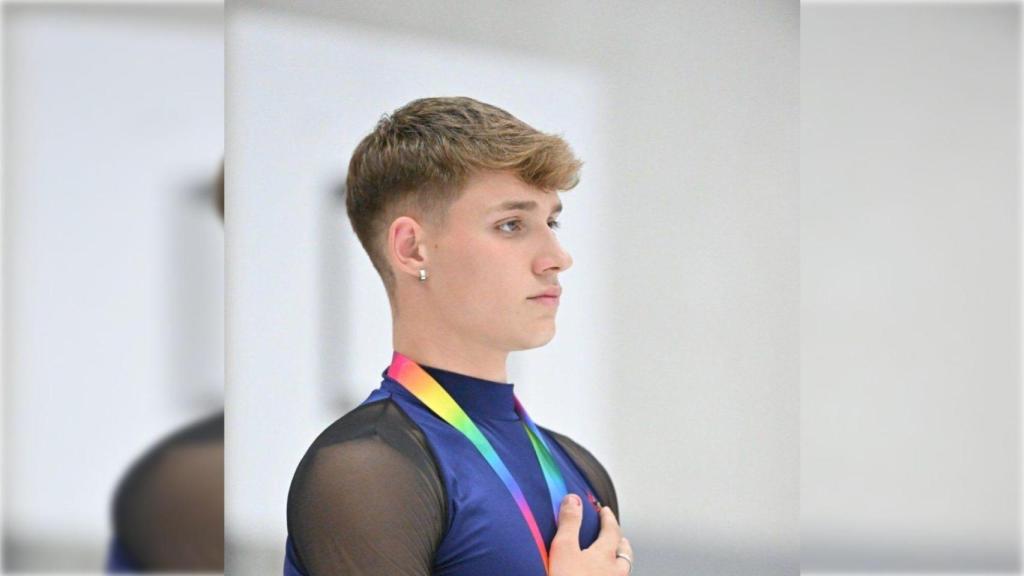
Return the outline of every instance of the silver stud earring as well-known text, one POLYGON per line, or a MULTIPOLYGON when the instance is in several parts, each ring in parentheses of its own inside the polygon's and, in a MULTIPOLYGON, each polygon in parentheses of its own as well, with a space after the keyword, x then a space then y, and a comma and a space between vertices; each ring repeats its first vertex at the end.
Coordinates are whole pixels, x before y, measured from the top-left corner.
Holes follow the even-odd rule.
POLYGON ((427 280, 427 271, 424 269, 420 269, 419 272, 419 279, 421 282, 427 280))

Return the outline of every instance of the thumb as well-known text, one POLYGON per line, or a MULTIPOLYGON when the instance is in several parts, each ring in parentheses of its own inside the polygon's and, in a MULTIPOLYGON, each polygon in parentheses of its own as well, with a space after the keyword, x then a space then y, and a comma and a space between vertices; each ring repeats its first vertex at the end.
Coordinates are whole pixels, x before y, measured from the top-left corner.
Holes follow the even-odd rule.
POLYGON ((582 502, 579 496, 574 494, 569 494, 562 501, 559 512, 557 531, 551 545, 552 549, 563 548, 580 551, 579 542, 579 537, 582 521, 582 502))

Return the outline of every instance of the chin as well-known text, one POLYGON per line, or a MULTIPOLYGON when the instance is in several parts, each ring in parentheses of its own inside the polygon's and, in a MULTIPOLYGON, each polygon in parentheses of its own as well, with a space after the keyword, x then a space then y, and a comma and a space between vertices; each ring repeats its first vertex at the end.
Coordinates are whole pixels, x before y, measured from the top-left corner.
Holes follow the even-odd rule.
POLYGON ((528 337, 520 341, 516 349, 519 350, 524 350, 542 347, 550 342, 555 337, 555 330, 553 324, 549 330, 535 332, 528 337))

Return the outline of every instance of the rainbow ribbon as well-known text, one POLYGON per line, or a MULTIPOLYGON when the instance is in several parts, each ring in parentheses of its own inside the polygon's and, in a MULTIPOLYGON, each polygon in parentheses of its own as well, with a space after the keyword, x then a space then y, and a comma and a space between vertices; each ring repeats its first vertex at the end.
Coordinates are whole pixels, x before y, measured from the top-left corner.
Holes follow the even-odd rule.
MULTIPOLYGON (((531 509, 517 482, 491 444, 471 419, 445 389, 418 364, 396 351, 386 374, 404 387, 439 417, 450 424, 465 436, 477 449, 498 475, 514 499, 530 531, 542 560, 546 574, 548 570, 548 552, 541 533, 531 509)), ((536 454, 549 491, 554 517, 557 523, 560 504, 567 492, 564 478, 552 455, 549 447, 540 432, 519 401, 515 398, 515 411, 519 415, 536 454)))

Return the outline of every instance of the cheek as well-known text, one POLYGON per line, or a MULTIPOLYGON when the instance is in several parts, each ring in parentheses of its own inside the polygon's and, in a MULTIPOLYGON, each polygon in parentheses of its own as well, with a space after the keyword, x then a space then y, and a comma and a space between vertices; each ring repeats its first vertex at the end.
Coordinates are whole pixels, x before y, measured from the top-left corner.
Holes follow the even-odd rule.
POLYGON ((469 311, 477 311, 481 313, 498 308, 508 307, 517 294, 522 290, 524 272, 517 269, 516 259, 508 248, 495 243, 476 239, 473 241, 465 240, 460 244, 458 250, 450 250, 445 254, 444 265, 446 275, 447 299, 469 311))

